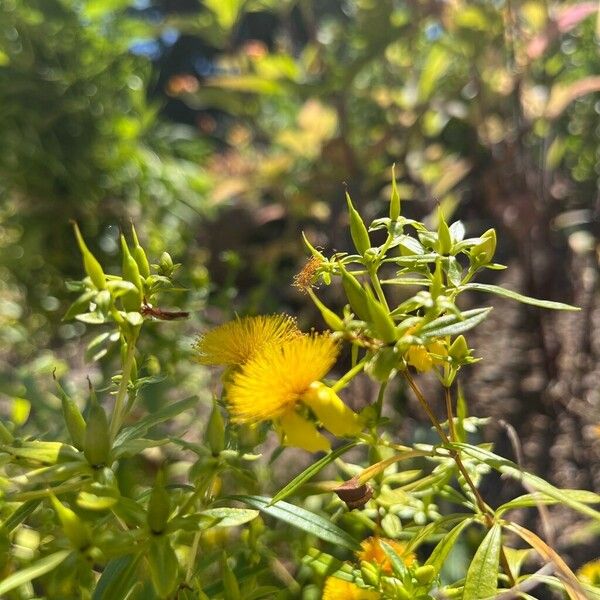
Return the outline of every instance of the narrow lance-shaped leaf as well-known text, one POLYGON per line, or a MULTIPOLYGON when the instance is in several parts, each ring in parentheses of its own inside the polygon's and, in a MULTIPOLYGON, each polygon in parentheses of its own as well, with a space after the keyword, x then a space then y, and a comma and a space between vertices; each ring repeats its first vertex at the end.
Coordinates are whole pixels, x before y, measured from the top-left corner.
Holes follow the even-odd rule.
POLYGON ((462 600, 480 600, 493 597, 497 590, 497 586, 502 535, 501 526, 496 523, 491 528, 481 543, 468 569, 465 581, 462 600))
POLYGON ((27 567, 16 572, 9 576, 0 583, 0 598, 9 592, 53 570, 65 560, 70 553, 70 550, 62 550, 44 557, 27 567))
POLYGON ((503 297, 515 300, 522 303, 549 309, 571 311, 579 311, 581 308, 559 302, 538 299, 526 296, 511 290, 506 289, 499 286, 487 284, 475 283, 469 283, 461 286, 461 290, 469 290, 487 292, 503 297))
POLYGON ((291 525, 330 543, 347 548, 354 551, 358 549, 359 545, 350 535, 328 520, 307 510, 285 502, 272 503, 272 498, 261 496, 231 496, 230 499, 242 502, 259 510, 266 514, 291 525))
POLYGON ((340 447, 326 455, 311 465, 293 479, 276 494, 272 500, 272 505, 286 498, 291 495, 301 486, 311 479, 324 468, 355 446, 359 442, 351 442, 340 447))

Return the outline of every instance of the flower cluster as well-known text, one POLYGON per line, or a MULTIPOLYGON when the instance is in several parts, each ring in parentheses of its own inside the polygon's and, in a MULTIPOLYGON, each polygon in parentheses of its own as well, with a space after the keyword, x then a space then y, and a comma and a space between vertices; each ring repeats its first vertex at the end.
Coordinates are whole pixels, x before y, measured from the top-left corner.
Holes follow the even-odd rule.
POLYGON ((227 370, 224 377, 225 398, 233 422, 252 424, 267 421, 272 421, 280 434, 284 445, 299 447, 312 452, 330 450, 330 442, 317 428, 317 422, 335 436, 356 436, 363 429, 360 417, 345 405, 335 391, 321 382, 334 365, 339 352, 339 344, 329 333, 302 333, 292 318, 284 315, 243 317, 215 328, 199 338, 195 347, 201 364, 226 366, 227 370))

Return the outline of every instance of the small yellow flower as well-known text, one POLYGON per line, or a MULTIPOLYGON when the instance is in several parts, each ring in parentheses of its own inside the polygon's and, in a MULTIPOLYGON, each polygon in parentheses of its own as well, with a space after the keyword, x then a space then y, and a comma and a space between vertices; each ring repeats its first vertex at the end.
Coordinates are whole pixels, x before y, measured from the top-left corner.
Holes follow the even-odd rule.
POLYGON ((253 358, 267 345, 280 344, 301 334, 293 318, 286 315, 270 315, 238 318, 215 328, 200 337, 196 343, 195 348, 198 354, 198 360, 201 364, 231 366, 242 365, 253 358))
POLYGON ((419 371, 424 372, 431 370, 435 364, 443 364, 443 360, 431 355, 447 356, 448 352, 446 347, 441 341, 434 341, 426 346, 422 345, 411 345, 407 352, 407 362, 419 371))
POLYGON ((357 557, 361 560, 379 566, 384 573, 388 574, 392 574, 392 565, 380 542, 382 540, 392 547, 398 556, 403 560, 405 565, 409 568, 415 561, 415 554, 406 551, 406 546, 402 543, 391 539, 375 537, 369 537, 361 543, 361 550, 357 553, 357 557))
POLYGON ((361 431, 362 426, 357 415, 347 407, 335 393, 320 382, 335 363, 339 349, 337 342, 328 334, 299 335, 278 345, 269 345, 245 364, 239 372, 235 373, 227 390, 227 401, 234 421, 240 423, 257 423, 263 421, 273 420, 282 432, 285 445, 298 446, 310 451, 328 450, 330 446, 328 440, 317 431, 315 425, 298 412, 302 404, 310 409, 329 431, 337 435, 355 435, 361 431))
POLYGON ((588 583, 594 586, 600 586, 600 559, 596 559, 587 563, 580 568, 577 573, 579 577, 583 582, 588 583))
POLYGON ((322 600, 379 600, 380 596, 377 592, 359 588, 356 584, 333 577, 328 577, 323 592, 322 600))

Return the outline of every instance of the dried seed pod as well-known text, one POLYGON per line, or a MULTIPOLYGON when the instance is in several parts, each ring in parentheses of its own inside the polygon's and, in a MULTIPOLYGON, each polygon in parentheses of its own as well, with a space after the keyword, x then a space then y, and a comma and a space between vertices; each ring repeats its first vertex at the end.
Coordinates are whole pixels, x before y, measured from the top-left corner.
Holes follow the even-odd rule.
POLYGON ((374 491, 372 487, 368 483, 360 484, 355 477, 343 483, 341 486, 334 489, 335 492, 342 501, 345 502, 350 510, 363 508, 368 501, 372 498, 374 491))

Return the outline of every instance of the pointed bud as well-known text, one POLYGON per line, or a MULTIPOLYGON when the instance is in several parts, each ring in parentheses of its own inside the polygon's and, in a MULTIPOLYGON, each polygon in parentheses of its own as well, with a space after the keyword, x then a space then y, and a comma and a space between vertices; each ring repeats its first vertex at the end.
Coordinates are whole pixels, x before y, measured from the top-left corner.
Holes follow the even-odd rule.
POLYGON ((104 410, 97 400, 95 393, 92 389, 90 401, 90 405, 83 446, 84 454, 90 465, 95 468, 104 466, 109 462, 110 458, 111 445, 108 421, 104 410))
POLYGON ((344 331, 344 323, 340 317, 321 302, 311 288, 307 288, 307 292, 319 310, 327 326, 334 331, 344 331))
POLYGON ((92 282, 97 289, 102 290, 106 288, 106 277, 100 264, 88 248, 82 236, 77 223, 72 222, 78 245, 83 258, 85 272, 90 278, 92 282))
POLYGON ((148 259, 146 253, 143 248, 140 244, 134 225, 131 225, 132 237, 134 242, 133 251, 133 256, 138 266, 140 275, 145 279, 150 275, 150 267, 148 259))
POLYGON ((389 216, 392 221, 396 221, 399 217, 401 213, 401 203, 397 186, 396 178, 395 173, 395 164, 392 167, 392 190, 391 194, 389 216))
POLYGON ((132 283, 136 286, 136 291, 129 291, 121 297, 124 310, 128 312, 139 312, 142 303, 143 293, 143 288, 139 270, 137 263, 131 254, 126 242, 125 238, 122 234, 120 238, 122 253, 122 273, 123 279, 132 283))
POLYGON ((371 317, 368 302, 368 298, 366 292, 357 279, 342 266, 340 264, 342 280, 342 285, 351 309, 360 320, 369 321, 371 317))
POLYGON ((438 236, 437 251, 439 254, 446 255, 450 254, 453 246, 452 240, 448 224, 444 218, 442 210, 438 206, 438 236))
POLYGON ((215 398, 213 400, 213 406, 206 430, 205 435, 205 440, 210 448, 213 455, 215 456, 225 449, 225 427, 220 408, 215 398))
POLYGON ((85 439, 86 425, 85 421, 77 405, 72 399, 68 397, 61 385, 56 382, 60 393, 63 417, 73 445, 79 450, 83 449, 85 439))
POLYGON ((53 506, 61 523, 62 528, 66 536, 74 548, 81 551, 89 547, 91 541, 91 537, 89 529, 85 523, 70 509, 65 506, 51 493, 50 498, 53 506))
POLYGON ((371 247, 371 244, 368 231, 360 215, 353 205, 349 195, 346 191, 346 197, 350 220, 350 229, 352 240, 357 251, 361 256, 365 254, 367 250, 371 247))
POLYGON ((147 523, 150 530, 153 534, 158 535, 162 534, 166 527, 170 512, 170 498, 165 488, 165 472, 161 469, 158 473, 156 479, 155 484, 152 490, 148 506, 147 519, 147 523))

